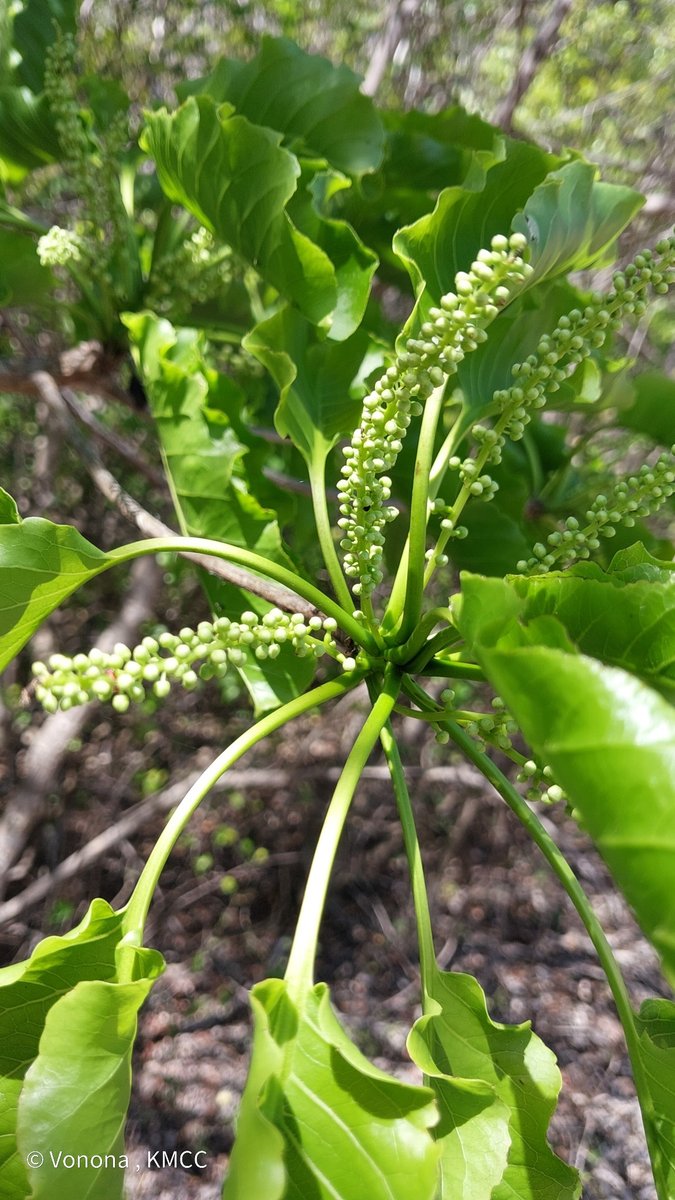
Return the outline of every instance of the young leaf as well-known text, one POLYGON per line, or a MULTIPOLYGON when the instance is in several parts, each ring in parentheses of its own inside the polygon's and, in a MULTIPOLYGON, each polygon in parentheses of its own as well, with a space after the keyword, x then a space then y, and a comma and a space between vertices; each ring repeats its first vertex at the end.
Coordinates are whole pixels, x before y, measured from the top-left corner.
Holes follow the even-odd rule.
POLYGON ((554 1154, 547 1141, 547 1129, 562 1083, 553 1054, 532 1031, 529 1022, 513 1027, 491 1021, 484 994, 476 980, 465 974, 436 971, 429 984, 424 1016, 415 1023, 408 1040, 409 1053, 427 1075, 437 1097, 442 1119, 433 1132, 441 1147, 442 1188, 438 1200, 534 1200, 574 1200, 581 1192, 577 1173, 554 1154))
POLYGON ((19 61, 15 69, 16 79, 36 93, 43 89, 46 52, 56 39, 59 31, 63 34, 76 34, 78 7, 75 0, 24 0, 13 22, 13 46, 19 61))
POLYGON ((553 615, 558 619, 581 651, 607 664, 622 667, 655 686, 675 687, 675 574, 666 571, 658 581, 650 571, 650 578, 637 579, 633 570, 627 580, 622 571, 614 569, 605 574, 597 565, 589 563, 575 566, 563 572, 552 572, 540 577, 514 577, 512 584, 517 594, 526 601, 521 616, 526 622, 543 615, 553 615))
POLYGON ((428 1131, 436 1116, 431 1090, 395 1081, 371 1065, 350 1042, 331 1010, 327 986, 321 983, 312 988, 299 1006, 289 997, 284 980, 271 979, 255 986, 252 995, 255 1029, 250 1072, 242 1102, 228 1179, 223 1192, 224 1200, 251 1200, 253 1196, 274 1200, 313 1196, 320 1200, 433 1200, 436 1193, 438 1151, 428 1131))
POLYGON ((122 1136, 130 1086, 129 1059, 135 1033, 135 1015, 164 963, 156 951, 136 950, 136 981, 124 985, 117 981, 115 954, 123 934, 123 917, 102 900, 94 900, 80 925, 65 936, 47 938, 40 942, 29 959, 0 970, 0 1164, 5 1200, 86 1199, 114 1200, 122 1196, 123 1172, 55 1169, 49 1151, 86 1154, 122 1153, 122 1136), (41 1166, 31 1168, 25 1157, 31 1151, 44 1158, 41 1166))
POLYGON ((250 62, 222 59, 208 76, 184 85, 178 89, 180 97, 204 93, 220 103, 226 101, 250 121, 283 132, 288 143, 299 144, 303 150, 324 157, 338 169, 356 174, 374 170, 381 162, 385 131, 371 99, 359 91, 359 78, 344 65, 337 67, 321 56, 308 54, 288 39, 263 36, 260 52, 250 62))
POLYGON ((148 114, 142 144, 155 160, 161 185, 169 198, 181 204, 236 251, 310 319, 318 324, 334 310, 338 298, 334 268, 326 254, 294 226, 284 208, 296 190, 300 169, 297 159, 280 145, 280 135, 236 115, 228 104, 218 108, 208 96, 191 97, 173 115, 164 110, 148 114))
POLYGON ((279 433, 290 438, 308 463, 323 460, 338 438, 353 429, 361 410, 361 401, 350 397, 350 387, 361 365, 368 346, 368 335, 361 330, 340 345, 320 338, 313 326, 292 308, 286 307, 254 328, 244 341, 245 346, 269 371, 280 390, 280 400, 274 418, 279 433))
POLYGON ((512 584, 499 580, 464 576, 459 624, 491 683, 503 697, 531 746, 548 763, 633 909, 643 929, 660 954, 668 979, 675 980, 675 893, 671 884, 675 868, 675 710, 658 693, 625 671, 579 653, 559 620, 552 616, 536 616, 527 624, 523 619, 524 604, 512 584))
POLYGON ((21 520, 16 503, 12 496, 0 487, 0 525, 10 525, 19 524, 21 520))
POLYGON ((599 182, 597 168, 591 164, 576 160, 550 173, 528 200, 523 211, 514 218, 513 229, 527 236, 531 252, 531 263, 534 269, 530 283, 588 267, 607 251, 644 202, 644 198, 632 188, 599 182))
POLYGON ((26 88, 2 87, 0 91, 0 161, 7 167, 20 169, 20 173, 52 162, 59 155, 59 144, 48 102, 44 94, 36 97, 26 88))
POLYGON ((113 559, 92 545, 74 528, 55 524, 41 518, 30 518, 17 523, 0 525, 0 671, 15 656, 42 622, 63 600, 84 583, 112 565, 113 559))

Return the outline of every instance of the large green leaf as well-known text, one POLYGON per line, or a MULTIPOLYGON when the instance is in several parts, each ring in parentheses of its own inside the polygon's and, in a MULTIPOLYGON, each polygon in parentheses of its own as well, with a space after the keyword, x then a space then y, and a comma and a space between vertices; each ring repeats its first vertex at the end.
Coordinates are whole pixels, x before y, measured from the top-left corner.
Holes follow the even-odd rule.
POLYGON ((181 97, 198 93, 208 95, 218 102, 226 101, 252 122, 280 131, 294 148, 323 156, 338 169, 357 174, 377 168, 382 156, 384 140, 382 123, 371 99, 360 92, 358 77, 344 65, 336 67, 323 57, 308 54, 288 39, 263 37, 260 52, 250 62, 222 59, 207 77, 184 85, 179 91, 181 97))
POLYGON ((675 439, 675 380, 659 371, 654 370, 640 374, 631 380, 632 392, 632 402, 629 407, 618 409, 618 421, 621 426, 643 434, 661 444, 670 446, 675 439))
POLYGON ((520 618, 527 622, 542 615, 553 615, 559 620, 579 650, 605 663, 624 668, 655 686, 665 685, 675 689, 675 572, 663 571, 657 580, 650 568, 641 579, 633 568, 626 573, 615 569, 605 573, 596 564, 581 564, 563 572, 552 572, 540 577, 515 577, 512 582, 515 590, 526 602, 520 618))
POLYGON ((282 294, 292 300, 309 319, 319 324, 334 310, 338 299, 335 272, 327 254, 296 228, 284 208, 296 189, 300 168, 296 158, 279 144, 281 135, 250 122, 227 105, 218 108, 208 96, 191 97, 171 116, 166 110, 148 114, 142 143, 156 161, 159 179, 168 197, 182 205, 233 248, 282 294))
POLYGON ((290 437, 307 462, 322 461, 340 436, 351 432, 358 419, 361 406, 361 398, 350 395, 350 388, 361 365, 368 346, 368 335, 361 330, 340 344, 321 338, 313 326, 292 308, 286 307, 256 326, 244 341, 244 346, 266 366, 280 390, 280 399, 275 418, 276 429, 284 436, 290 437))
POLYGON ((636 1022, 640 1038, 640 1052, 646 1071, 649 1089, 654 1106, 657 1137, 657 1167, 666 1185, 669 1200, 675 1199, 675 1004, 665 999, 649 999, 642 1004, 636 1022))
POLYGON ((507 581, 467 576, 463 577, 460 626, 491 683, 504 698, 529 743, 553 771, 633 909, 643 929, 661 955, 666 974, 675 981, 675 891, 672 884, 675 869, 675 710, 664 698, 630 673, 577 652, 569 633, 553 615, 538 616, 527 622, 524 616, 525 602, 507 581))
POLYGON ((433 1200, 436 1193, 438 1151, 428 1131, 436 1116, 431 1090, 398 1082, 371 1065, 350 1042, 331 1009, 326 984, 317 984, 298 1006, 290 999, 283 980, 271 979, 255 986, 251 995, 255 1025, 251 1067, 241 1107, 224 1200, 252 1200, 253 1196, 273 1200, 364 1200, 433 1200))
POLYGON ((21 522, 0 525, 0 670, 10 662, 46 617, 65 599, 83 584, 110 566, 113 560, 90 543, 73 527, 56 525, 41 518, 30 518, 21 522))
MULTIPOLYGON (((250 487, 243 460, 247 450, 233 426, 230 414, 242 405, 243 398, 235 383, 208 367, 203 358, 203 338, 196 330, 175 330, 169 321, 145 313, 128 315, 125 320, 131 336, 132 350, 157 426, 164 461, 182 531, 192 535, 211 538, 249 549, 286 566, 293 566, 284 549, 275 512, 259 503, 250 487)), ((241 671, 258 713, 282 704, 304 691, 313 674, 313 659, 299 659, 288 645, 283 647, 278 659, 260 661, 252 655, 241 671)), ((263 600, 225 582, 204 576, 203 581, 213 608, 221 615, 236 617, 247 609, 262 614, 272 607, 263 600)))
POLYGON ((44 95, 35 96, 26 88, 2 87, 0 91, 0 159, 11 166, 23 169, 32 169, 53 161, 59 155, 59 145, 47 99, 44 95))
POLYGON ((530 283, 582 269, 594 263, 612 247, 617 237, 644 203, 644 198, 632 188, 600 182, 598 168, 584 161, 573 161, 550 173, 528 200, 522 213, 514 219, 513 228, 527 236, 533 269, 530 283))
POLYGON ((136 1014, 164 963, 156 951, 136 950, 132 982, 120 983, 115 956, 123 934, 123 917, 102 900, 94 900, 82 923, 67 935, 42 940, 28 960, 0 970, 0 1171, 3 1183, 3 1200, 116 1200, 123 1193, 123 1168, 112 1165, 74 1170, 53 1163, 57 1154, 122 1155, 124 1123, 130 1092, 130 1058, 136 1027, 136 1014), (33 1152, 32 1167, 26 1156, 33 1152))
POLYGON ((408 327, 413 328, 425 319, 429 306, 437 304, 443 294, 453 289, 456 272, 467 269, 480 249, 488 247, 493 236, 508 233, 514 216, 525 204, 536 187, 560 160, 526 143, 506 140, 499 160, 489 151, 477 152, 472 170, 462 185, 446 188, 439 196, 434 210, 398 232, 394 239, 394 249, 406 264, 419 299, 408 327))
POLYGON ((560 1200, 572 1200, 580 1194, 578 1174, 554 1154, 547 1140, 547 1130, 562 1084, 553 1054, 533 1032, 529 1022, 514 1027, 493 1022, 488 1014, 484 993, 475 979, 464 974, 437 971, 426 984, 425 1015, 416 1022, 407 1041, 410 1054, 428 1077, 437 1097, 442 1119, 434 1132, 441 1145, 443 1185, 438 1200, 560 1200))
POLYGON ((1 305, 17 307, 37 304, 53 291, 56 281, 54 275, 48 267, 42 265, 38 257, 34 239, 0 228, 0 301, 1 305))
POLYGON ((46 52, 56 39, 59 31, 64 34, 76 33, 78 5, 75 0, 22 0, 13 24, 13 46, 19 60, 15 68, 16 78, 36 93, 43 89, 46 52))

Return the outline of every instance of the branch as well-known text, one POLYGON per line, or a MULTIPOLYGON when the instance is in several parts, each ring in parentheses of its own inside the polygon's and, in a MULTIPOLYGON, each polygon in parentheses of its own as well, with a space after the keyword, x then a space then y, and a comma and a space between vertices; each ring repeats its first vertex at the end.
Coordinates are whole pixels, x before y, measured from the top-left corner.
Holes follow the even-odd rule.
POLYGON ((539 67, 553 52, 558 44, 560 27, 571 9, 573 0, 557 0, 549 15, 532 41, 523 54, 510 89, 498 110, 494 122, 508 133, 512 132, 514 113, 521 99, 532 83, 539 67))
POLYGON ((108 446, 135 470, 142 474, 156 487, 166 490, 167 482, 165 474, 144 460, 137 447, 130 441, 121 435, 101 424, 85 405, 81 404, 70 388, 61 387, 61 395, 70 411, 77 419, 98 441, 108 446))
POLYGON ((46 373, 52 378, 57 386, 71 386, 93 394, 123 402, 128 406, 131 402, 128 392, 112 380, 113 372, 120 362, 120 356, 111 354, 97 341, 87 341, 63 352, 54 360, 25 360, 19 368, 0 367, 0 392, 38 396, 40 392, 35 380, 36 374, 46 373))
MULTIPOLYGON (((196 769, 171 785, 128 810, 115 824, 106 828, 57 866, 54 871, 42 875, 17 895, 0 905, 0 926, 12 921, 42 900, 60 884, 72 878, 101 859, 104 854, 135 834, 150 821, 174 808, 201 774, 201 770, 196 769)), ((249 788, 261 791, 297 788, 299 773, 303 781, 334 782, 339 778, 341 768, 318 765, 300 771, 269 768, 231 769, 214 784, 213 792, 240 791, 249 788)), ((405 767, 406 778, 417 778, 421 784, 431 786, 452 783, 470 791, 483 788, 482 775, 463 762, 455 766, 440 766, 428 768, 405 767)), ((385 782, 389 779, 388 768, 382 764, 364 768, 362 779, 385 782)), ((79 710, 68 710, 64 717, 79 710)))
POLYGON ((403 25, 402 0, 390 0, 385 17, 383 27, 377 40, 361 90, 366 95, 372 97, 377 93, 401 36, 403 25))
MULTIPOLYGON (((176 532, 146 510, 126 491, 103 463, 96 449, 86 437, 70 413, 74 398, 69 395, 67 403, 53 377, 44 371, 35 371, 31 377, 36 392, 45 401, 57 422, 67 422, 68 440, 73 444, 97 488, 145 537, 177 537, 176 532)), ((257 595, 283 610, 302 613, 309 618, 319 610, 286 588, 261 578, 235 565, 191 552, 181 552, 183 557, 196 563, 210 573, 257 595)))
MULTIPOLYGON (((17 790, 8 800, 0 824, 0 862, 4 869, 0 884, 0 897, 4 894, 7 883, 7 870, 19 857, 32 831, 45 815, 47 794, 52 790, 70 743, 80 732, 92 710, 98 706, 98 702, 93 702, 48 716, 31 741, 21 768, 21 781, 17 790)), ((127 643, 135 638, 140 627, 151 615, 162 575, 153 559, 141 559, 132 567, 132 584, 119 616, 99 637, 95 645, 110 654, 116 642, 127 643)))

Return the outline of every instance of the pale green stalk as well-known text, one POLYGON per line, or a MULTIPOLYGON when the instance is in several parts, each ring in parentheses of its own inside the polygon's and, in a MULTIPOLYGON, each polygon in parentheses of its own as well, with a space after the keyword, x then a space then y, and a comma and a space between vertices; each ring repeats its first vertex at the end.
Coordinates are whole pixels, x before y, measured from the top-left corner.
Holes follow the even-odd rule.
POLYGON ((198 778, 171 815, 153 848, 126 907, 124 919, 125 944, 137 946, 142 945, 143 931, 149 907, 161 873, 174 846, 196 809, 214 785, 238 759, 261 740, 298 716, 335 698, 343 695, 359 683, 362 676, 355 673, 348 678, 343 677, 320 686, 296 698, 264 717, 243 733, 214 760, 198 778))
MULTIPOLYGON (((526 829, 562 885, 575 908, 596 951, 609 985, 623 1030, 642 1116, 657 1192, 658 1200, 672 1200, 667 1182, 663 1176, 658 1145, 656 1116, 630 998, 622 975, 609 942, 586 894, 561 851, 527 803, 497 766, 476 745, 472 737, 452 720, 442 719, 441 725, 455 743, 498 792, 526 829)), ((435 709, 436 705, 414 681, 405 678, 403 686, 407 694, 422 708, 435 709)))
POLYGON ((203 554, 237 564, 272 580, 296 593, 326 615, 334 618, 337 624, 357 645, 374 650, 375 646, 369 633, 351 614, 313 585, 285 567, 246 549, 210 539, 191 537, 168 536, 134 542, 111 551, 108 557, 116 562, 127 562, 148 553, 166 552, 203 554))
POLYGON ((342 608, 349 613, 354 610, 354 604, 336 552, 327 505, 325 485, 325 458, 321 457, 309 464, 309 478, 317 532, 324 561, 337 599, 342 608))
POLYGON ((285 975, 289 995, 299 1004, 312 985, 319 931, 330 877, 339 842, 353 797, 364 767, 394 707, 400 686, 400 676, 388 667, 381 691, 348 756, 329 805, 319 837, 310 869, 285 975))

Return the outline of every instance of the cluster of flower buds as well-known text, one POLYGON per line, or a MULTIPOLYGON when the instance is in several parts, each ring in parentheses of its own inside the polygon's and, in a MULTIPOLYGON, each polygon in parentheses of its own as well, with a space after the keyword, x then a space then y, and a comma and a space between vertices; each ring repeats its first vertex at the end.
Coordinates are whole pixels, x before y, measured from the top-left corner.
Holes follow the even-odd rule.
MULTIPOLYGON (((665 294, 675 279, 675 236, 659 242, 654 252, 646 250, 622 271, 613 275, 613 287, 607 295, 597 297, 583 311, 576 309, 561 317, 552 333, 542 336, 534 353, 512 367, 513 386, 494 392, 493 403, 499 414, 493 428, 477 422, 471 433, 477 445, 477 452, 462 461, 457 455, 449 460, 448 467, 458 470, 462 487, 456 500, 441 520, 441 532, 436 548, 428 553, 434 567, 448 561, 443 551, 449 539, 466 536, 466 527, 459 525, 458 518, 468 500, 475 497, 488 502, 496 493, 498 486, 484 468, 501 462, 503 447, 507 438, 519 441, 534 413, 545 406, 549 395, 557 391, 583 361, 604 344, 609 335, 617 330, 625 314, 643 314, 646 304, 645 296, 651 290, 658 295, 665 294)), ((535 553, 547 569, 557 558, 549 560, 552 547, 535 547, 535 553)), ((650 501, 641 497, 637 507, 644 508, 650 501)), ((578 524, 569 527, 574 533, 578 532, 578 524)), ((588 531, 592 540, 596 533, 588 531)), ((579 545, 585 544, 580 536, 579 545)))
POLYGON ((84 249, 83 238, 77 233, 54 224, 39 240, 37 244, 37 253, 43 267, 66 266, 71 263, 80 263, 84 256, 84 249))
POLYGON ((465 356, 486 339, 485 328, 525 280, 531 269, 522 257, 527 242, 523 235, 517 234, 493 237, 490 250, 481 250, 468 272, 459 272, 455 278, 455 291, 443 296, 438 307, 431 308, 418 337, 409 338, 364 401, 361 421, 344 453, 345 459, 339 489, 344 571, 354 581, 353 590, 356 595, 369 595, 382 579, 381 562, 385 524, 397 515, 397 509, 387 504, 391 495, 391 478, 387 473, 395 464, 412 417, 420 415, 423 403, 434 389, 442 385, 465 356))
POLYGON ((579 559, 588 559, 600 546, 600 537, 613 537, 618 526, 633 527, 637 520, 653 515, 675 494, 675 444, 669 451, 662 453, 653 465, 644 464, 637 473, 617 481, 608 497, 600 493, 586 513, 586 523, 583 527, 577 518, 569 516, 562 531, 554 531, 544 543, 534 544, 532 558, 518 562, 517 570, 522 573, 544 574, 554 567, 563 567, 579 559))
POLYGON ((148 289, 147 301, 158 313, 192 308, 196 303, 204 303, 223 290, 232 279, 232 249, 225 245, 217 245, 211 233, 205 227, 199 227, 170 252, 161 257, 153 266, 148 289))
POLYGON ((333 634, 337 627, 334 619, 314 616, 307 619, 301 614, 288 614, 274 607, 261 617, 253 612, 244 612, 236 622, 224 617, 200 623, 196 629, 182 628, 178 635, 163 631, 157 638, 146 636, 134 650, 119 642, 110 654, 94 647, 89 654, 80 653, 71 658, 61 654, 52 655, 47 664, 38 662, 33 665, 37 697, 47 711, 65 710, 92 700, 110 701, 118 712, 125 712, 132 701, 143 701, 148 685, 158 698, 164 698, 175 681, 188 690, 195 688, 199 680, 222 677, 231 666, 240 667, 245 665, 251 652, 258 660, 275 659, 287 643, 299 657, 332 653, 346 670, 354 668, 354 661, 337 654, 333 634))
POLYGON ((517 777, 518 782, 526 785, 525 797, 529 800, 556 803, 566 800, 566 796, 562 788, 554 782, 551 768, 547 765, 541 767, 532 759, 522 759, 517 777))

